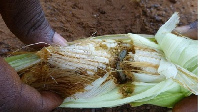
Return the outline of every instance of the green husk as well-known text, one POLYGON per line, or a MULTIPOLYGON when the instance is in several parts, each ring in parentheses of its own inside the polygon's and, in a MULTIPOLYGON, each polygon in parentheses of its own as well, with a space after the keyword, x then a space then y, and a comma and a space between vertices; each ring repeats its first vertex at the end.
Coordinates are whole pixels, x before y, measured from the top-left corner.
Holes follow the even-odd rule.
POLYGON ((17 72, 21 70, 25 69, 35 64, 39 63, 41 59, 40 58, 39 56, 34 53, 26 53, 28 54, 24 54, 8 57, 4 59, 17 71, 17 72))
POLYGON ((139 106, 145 104, 151 104, 171 108, 179 101, 183 98, 193 93, 198 95, 198 79, 197 74, 198 70, 197 57, 197 42, 193 40, 183 38, 173 34, 171 32, 179 21, 180 20, 176 12, 167 23, 161 27, 155 37, 151 35, 137 34, 127 33, 129 34, 104 35, 106 36, 91 37, 88 39, 77 40, 69 43, 69 46, 52 46, 44 48, 36 53, 29 53, 5 58, 6 61, 19 72, 28 69, 33 70, 22 77, 31 75, 31 80, 24 80, 34 87, 38 87, 37 89, 42 90, 41 86, 46 86, 51 85, 47 90, 58 90, 57 92, 63 90, 61 95, 69 91, 69 96, 65 96, 65 99, 61 107, 78 108, 90 108, 113 107, 129 103, 133 106, 139 106), (88 51, 95 59, 105 61, 99 64, 103 65, 107 62, 106 59, 110 62, 114 62, 118 59, 117 64, 117 68, 113 69, 111 64, 107 64, 108 68, 105 69, 96 67, 98 73, 91 77, 85 68, 89 68, 93 67, 95 60, 91 58, 88 51), (79 69, 70 69, 68 68, 74 65, 67 65, 70 63, 76 62, 76 66, 84 65, 84 63, 77 61, 79 58, 76 59, 72 58, 72 53, 76 51, 80 51, 74 56, 85 56, 80 53, 87 54, 89 61, 86 59, 80 60, 85 62, 86 64, 79 69), (123 84, 118 83, 116 77, 112 74, 117 72, 122 75, 126 75, 128 81, 123 84), (81 50, 87 48, 86 53, 81 50), (50 58, 55 55, 55 60, 50 58), (121 55, 121 54, 124 49, 126 52, 121 55), (106 57, 98 57, 99 54, 106 57), (136 56, 139 56, 138 60, 136 60, 136 56), (82 45, 83 47, 79 48, 77 47, 82 45), (94 49, 93 46, 99 46, 94 49), (61 87, 58 83, 62 83, 61 87), (76 87, 76 91, 72 89, 76 87), (34 75, 38 76, 35 79, 34 75), (99 51, 99 53, 92 51, 99 51), (63 68, 68 66, 67 69, 63 68), (70 49, 71 46, 74 49, 70 49), (86 63, 90 61, 90 64, 86 63), (37 72, 41 70, 41 73, 37 72))

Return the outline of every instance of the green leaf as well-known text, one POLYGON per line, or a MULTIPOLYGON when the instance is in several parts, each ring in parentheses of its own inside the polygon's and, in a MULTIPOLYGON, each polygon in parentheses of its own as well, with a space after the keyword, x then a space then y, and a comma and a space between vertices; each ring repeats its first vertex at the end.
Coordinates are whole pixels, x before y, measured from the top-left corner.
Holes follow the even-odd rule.
POLYGON ((33 65, 40 62, 41 58, 40 60, 40 57, 33 53, 26 53, 28 54, 23 54, 9 57, 5 58, 4 58, 6 62, 7 60, 8 64, 10 64, 17 72, 33 65))
POLYGON ((175 104, 181 100, 181 99, 185 97, 185 94, 183 93, 172 93, 166 92, 159 94, 159 95, 152 99, 147 101, 141 102, 133 102, 129 104, 134 107, 139 106, 145 104, 150 104, 159 106, 164 107, 172 108, 174 105, 175 104))

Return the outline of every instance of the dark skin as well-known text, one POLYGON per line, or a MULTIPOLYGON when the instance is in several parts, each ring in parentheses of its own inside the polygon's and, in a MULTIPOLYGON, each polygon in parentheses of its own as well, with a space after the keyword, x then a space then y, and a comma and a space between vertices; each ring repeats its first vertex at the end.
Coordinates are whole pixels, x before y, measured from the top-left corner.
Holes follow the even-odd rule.
MULTIPOLYGON (((39 42, 44 42, 50 44, 56 43, 62 45, 66 45, 66 40, 56 33, 55 32, 51 27, 45 17, 44 13, 40 4, 39 0, 0 0, 0 12, 4 21, 12 33, 16 35, 20 40, 26 44, 31 44, 39 42)), ((40 44, 40 46, 35 46, 38 47, 43 47, 44 45, 45 44, 40 44)))
MULTIPOLYGON (((45 18, 44 13, 41 7, 39 0, 0 0, 0 12, 6 24, 12 33, 16 35, 20 40, 26 44, 31 44, 39 42, 44 42, 50 44, 54 44, 66 45, 66 40, 63 38, 52 29, 48 22, 45 18)), ((35 89, 21 82, 19 77, 15 70, 9 65, 5 62, 3 58, 0 58, 0 95, 0 112, 49 112, 60 105, 63 100, 57 95, 53 93, 49 92, 39 92, 35 89)), ((46 46, 46 44, 42 44, 34 47, 41 47, 46 46)))
POLYGON ((189 24, 189 25, 178 27, 173 31, 176 33, 178 33, 191 38, 192 39, 197 40, 198 38, 198 21, 196 21, 189 24))
POLYGON ((198 96, 194 95, 192 95, 183 99, 175 105, 172 111, 173 112, 198 112, 198 96))
MULTIPOLYGON (((26 44, 31 44, 39 42, 44 42, 50 44, 54 44, 66 45, 66 40, 63 38, 52 29, 45 17, 39 1, 40 0, 0 0, 0 12, 6 24, 12 33, 16 35, 20 40, 26 44)), ((0 112, 49 112, 60 105, 63 100, 56 94, 49 92, 39 92, 35 89, 21 82, 19 77, 15 70, 9 65, 5 62, 3 58, 0 58, 0 95, 0 112)), ((33 47, 42 47, 48 44, 41 44, 38 46, 33 47)))
POLYGON ((1 70, 0 77, 1 75, 0 82, 1 91, 0 94, 0 111, 3 112, 49 112, 53 109, 57 107, 62 103, 62 99, 57 95, 53 93, 47 92, 39 92, 35 89, 21 82, 19 77, 15 70, 6 63, 3 58, 0 58, 0 72, 1 70))

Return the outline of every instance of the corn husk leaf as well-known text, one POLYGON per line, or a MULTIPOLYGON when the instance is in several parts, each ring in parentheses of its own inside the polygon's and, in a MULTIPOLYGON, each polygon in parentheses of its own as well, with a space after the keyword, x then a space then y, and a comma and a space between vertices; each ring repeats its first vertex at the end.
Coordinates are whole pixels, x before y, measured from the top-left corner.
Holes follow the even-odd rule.
POLYGON ((6 58, 6 61, 20 73, 22 81, 34 87, 39 90, 49 90, 57 93, 64 97, 65 99, 61 107, 79 108, 90 108, 113 107, 129 103, 133 106, 138 106, 144 104, 152 104, 170 108, 181 99, 191 94, 191 93, 198 94, 198 78, 195 74, 198 72, 197 55, 197 42, 187 38, 180 37, 171 33, 171 32, 179 21, 178 13, 175 13, 169 21, 160 28, 155 37, 151 35, 130 34, 124 34, 108 35, 88 38, 74 41, 75 42, 70 42, 68 46, 51 46, 44 48, 36 53, 23 54, 21 55, 6 58))

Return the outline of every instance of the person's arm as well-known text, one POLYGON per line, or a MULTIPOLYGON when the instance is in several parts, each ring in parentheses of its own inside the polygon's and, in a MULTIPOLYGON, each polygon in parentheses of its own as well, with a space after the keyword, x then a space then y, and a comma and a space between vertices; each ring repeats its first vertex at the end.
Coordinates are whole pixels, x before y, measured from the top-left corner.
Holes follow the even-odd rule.
POLYGON ((32 44, 40 42, 44 42, 50 44, 55 43, 63 45, 65 45, 66 40, 63 38, 53 30, 46 19, 39 0, 0 0, 0 12, 4 21, 13 34, 15 34, 20 40, 26 44, 32 44))

